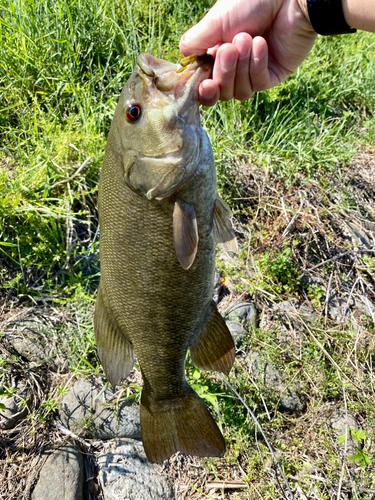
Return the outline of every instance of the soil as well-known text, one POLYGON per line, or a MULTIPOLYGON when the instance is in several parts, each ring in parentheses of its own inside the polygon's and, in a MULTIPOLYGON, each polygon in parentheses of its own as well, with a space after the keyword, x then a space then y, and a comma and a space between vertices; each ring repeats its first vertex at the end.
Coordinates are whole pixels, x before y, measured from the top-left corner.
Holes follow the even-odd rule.
MULTIPOLYGON (((258 290, 250 297, 241 288, 241 277, 236 273, 222 285, 220 306, 222 313, 237 302, 250 299, 256 305, 260 325, 266 330, 279 329, 280 341, 297 346, 306 331, 306 318, 300 310, 302 304, 314 311, 330 337, 343 328, 354 328, 357 336, 356 347, 374 345, 375 299, 375 266, 362 258, 375 259, 375 157, 370 150, 358 154, 339 179, 332 172, 306 183, 283 187, 274 173, 264 177, 255 166, 239 165, 236 180, 238 214, 234 222, 244 256, 240 275, 251 277, 256 271, 253 258, 267 251, 284 248, 287 243, 291 251, 290 258, 300 274, 294 278, 309 286, 301 286, 298 292, 296 313, 299 321, 291 320, 289 326, 275 312, 274 305, 285 297, 272 298, 270 292, 258 290), (307 290, 314 285, 321 288, 323 294, 318 307, 307 290)), ((53 425, 56 408, 51 403, 58 387, 74 379, 76 375, 42 360, 29 361, 15 350, 12 341, 16 335, 34 335, 45 345, 50 345, 63 357, 69 357, 69 331, 75 327, 79 309, 60 307, 56 298, 43 295, 33 303, 17 296, 12 289, 3 289, 0 295, 0 345, 1 361, 6 360, 6 374, 2 364, 3 380, 22 379, 27 383, 31 395, 28 418, 22 419, 14 429, 0 431, 0 497, 9 500, 28 500, 43 463, 42 452, 47 447, 56 447, 75 437, 65 435, 53 425)), ((249 472, 247 457, 239 455, 233 463, 216 461, 214 470, 209 462, 177 453, 157 468, 176 485, 176 499, 222 498, 228 499, 245 498, 249 472)), ((332 407, 322 403, 319 408, 311 406, 303 416, 291 418, 280 436, 267 427, 270 438, 284 443, 285 456, 292 452, 294 439, 305 439, 306 455, 306 474, 312 478, 320 477, 328 498, 352 498, 354 481, 357 486, 357 498, 375 497, 375 491, 353 467, 345 481, 329 485, 329 471, 324 464, 326 453, 314 440, 314 429, 326 427, 332 407), (306 435, 306 428, 312 431, 306 435)), ((291 498, 273 463, 264 463, 265 476, 282 498, 291 498)), ((95 477, 95 460, 104 443, 96 439, 85 452, 87 477, 95 477)), ((299 485, 298 476, 289 475, 296 499, 319 498, 311 492, 306 495, 299 485)), ((90 500, 102 498, 98 482, 93 478, 87 483, 86 498, 90 500)), ((374 376, 372 372, 366 374, 368 382, 367 397, 374 398, 374 376)), ((124 389, 140 383, 139 372, 134 372, 124 389)), ((366 428, 366 416, 359 408, 357 415, 360 427, 366 428)), ((364 380, 363 372, 369 368, 357 364, 355 369, 362 372, 353 383, 364 380)), ((232 257, 222 251, 218 258, 225 266, 232 257)), ((348 363, 356 363, 355 352, 348 355, 348 363)), ((247 358, 240 354, 240 364, 247 358)))

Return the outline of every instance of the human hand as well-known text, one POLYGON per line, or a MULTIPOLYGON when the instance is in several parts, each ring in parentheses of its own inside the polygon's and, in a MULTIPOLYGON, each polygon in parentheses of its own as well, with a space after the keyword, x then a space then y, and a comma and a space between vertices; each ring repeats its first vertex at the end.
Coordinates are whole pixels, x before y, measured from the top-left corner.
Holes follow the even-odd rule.
POLYGON ((277 85, 296 70, 309 53, 317 36, 309 21, 305 0, 219 0, 202 20, 183 35, 180 42, 180 49, 184 56, 195 54, 201 55, 209 51, 215 58, 212 79, 203 80, 199 88, 199 99, 202 104, 212 106, 219 100, 227 101, 234 98, 241 100, 249 99, 254 93, 277 85))

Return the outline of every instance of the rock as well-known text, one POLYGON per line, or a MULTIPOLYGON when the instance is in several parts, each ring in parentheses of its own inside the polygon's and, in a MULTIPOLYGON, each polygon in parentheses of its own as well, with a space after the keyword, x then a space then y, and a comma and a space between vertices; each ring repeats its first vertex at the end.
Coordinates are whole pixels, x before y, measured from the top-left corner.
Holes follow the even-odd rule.
POLYGON ((62 373, 69 373, 68 353, 70 352, 69 339, 71 335, 66 335, 66 328, 62 329, 58 327, 66 320, 65 315, 55 310, 51 316, 50 311, 43 307, 35 307, 23 309, 15 317, 3 323, 4 330, 7 340, 21 356, 31 363, 46 365, 50 370, 62 373))
POLYGON ((353 291, 353 282, 348 284, 343 284, 339 295, 336 290, 332 290, 328 303, 328 315, 333 319, 341 323, 345 322, 351 315, 357 311, 360 315, 364 315, 375 319, 375 307, 368 297, 364 297, 360 284, 358 282, 353 291))
POLYGON ((226 312, 224 318, 236 344, 238 346, 242 343, 245 337, 250 333, 251 329, 256 327, 256 311, 255 306, 251 303, 246 302, 242 302, 234 305, 226 312))
POLYGON ((304 401, 304 396, 295 391, 287 389, 287 391, 281 398, 278 405, 278 410, 282 413, 289 413, 302 414, 306 409, 306 405, 304 401))
POLYGON ((338 322, 345 322, 347 318, 351 315, 352 310, 356 307, 356 301, 352 292, 352 288, 354 283, 351 280, 345 283, 341 283, 341 286, 339 290, 333 287, 329 290, 328 309, 328 316, 332 319, 338 322))
POLYGON ((370 249, 372 248, 372 243, 370 239, 366 233, 359 225, 352 221, 341 221, 342 223, 344 233, 347 237, 352 243, 353 245, 361 247, 366 247, 370 249))
MULTIPOLYGON (((358 423, 354 416, 348 411, 344 409, 339 409, 331 415, 330 420, 330 424, 332 428, 335 432, 337 439, 343 436, 347 436, 346 447, 346 454, 351 455, 355 453, 356 448, 360 448, 359 442, 351 437, 350 429, 353 428, 356 432, 359 428, 358 423)), ((345 441, 339 444, 340 449, 343 451, 345 450, 345 441)))
POLYGON ((280 398, 278 404, 278 410, 283 413, 296 413, 300 414, 304 412, 306 407, 303 395, 300 394, 300 387, 297 381, 289 387, 281 372, 276 369, 262 354, 255 352, 249 353, 249 361, 252 374, 255 380, 261 380, 266 388, 280 394, 280 398))
POLYGON ((318 316, 314 311, 314 310, 302 303, 291 300, 283 301, 278 303, 273 306, 274 311, 282 315, 286 315, 290 319, 292 323, 301 323, 301 320, 308 322, 313 322, 317 320, 318 316))
POLYGON ((0 429, 9 429, 14 428, 19 421, 28 413, 28 405, 31 401, 31 395, 28 390, 26 383, 21 380, 18 380, 13 383, 11 387, 16 392, 11 396, 0 396, 0 403, 6 407, 5 411, 0 411, 0 429))
POLYGON ((124 401, 119 404, 118 408, 115 408, 115 399, 112 407, 109 401, 113 396, 114 393, 112 389, 108 389, 102 392, 104 384, 97 380, 91 379, 89 380, 80 380, 75 383, 68 394, 63 397, 60 404, 59 415, 62 422, 66 427, 82 437, 89 438, 103 439, 103 440, 122 437, 141 438, 139 407, 138 405, 133 405, 131 401, 124 401))
POLYGON ((116 440, 113 445, 98 457, 99 479, 104 495, 104 500, 169 500, 175 498, 173 486, 163 477, 159 475, 148 461, 145 455, 141 442, 129 439, 125 440, 116 440))
MULTIPOLYGON (((328 316, 335 321, 342 322, 344 318, 343 314, 346 307, 347 301, 349 297, 350 289, 350 283, 341 283, 342 286, 338 293, 337 288, 333 287, 329 290, 328 304, 327 307, 328 316)), ((323 290, 324 294, 324 300, 327 300, 327 284, 321 277, 317 276, 312 277, 306 274, 301 279, 311 287, 319 287, 323 290)), ((352 297, 349 302, 349 307, 355 305, 352 297)), ((314 312, 316 318, 318 317, 314 312)))
POLYGON ((220 273, 216 268, 215 270, 214 286, 213 299, 215 303, 218 303, 219 302, 221 289, 221 278, 220 273))
POLYGON ((83 458, 81 453, 77 446, 71 443, 69 443, 54 451, 49 450, 45 453, 49 455, 41 470, 38 481, 32 495, 32 500, 83 500, 83 487, 84 479, 83 458))
MULTIPOLYGON (((333 287, 329 290, 328 309, 327 307, 328 316, 332 319, 340 323, 345 322, 352 314, 357 312, 373 319, 375 318, 375 306, 368 297, 364 297, 363 294, 360 283, 357 283, 353 289, 354 281, 350 280, 346 282, 341 281, 340 289, 333 287)), ((311 286, 320 286, 324 291, 325 297, 327 293, 327 283, 318 278, 314 278, 304 275, 302 280, 311 286)), ((313 314, 312 321, 319 317, 311 310, 313 314)), ((311 321, 307 316, 304 321, 311 321)))
POLYGON ((260 326, 263 330, 277 330, 277 337, 280 342, 284 343, 290 343, 293 339, 296 340, 304 329, 304 323, 313 323, 318 320, 319 316, 314 310, 307 305, 295 300, 289 300, 276 303, 270 308, 267 308, 261 313, 260 326))
POLYGON ((360 314, 362 314, 374 320, 375 316, 375 305, 369 300, 368 296, 364 297, 363 294, 355 297, 355 305, 360 314))
POLYGON ((55 345, 51 342, 45 342, 40 336, 28 334, 25 334, 21 336, 14 336, 11 341, 12 344, 18 353, 28 361, 40 364, 47 364, 48 368, 55 372, 66 373, 69 371, 69 365, 68 360, 64 358, 56 352, 55 345))

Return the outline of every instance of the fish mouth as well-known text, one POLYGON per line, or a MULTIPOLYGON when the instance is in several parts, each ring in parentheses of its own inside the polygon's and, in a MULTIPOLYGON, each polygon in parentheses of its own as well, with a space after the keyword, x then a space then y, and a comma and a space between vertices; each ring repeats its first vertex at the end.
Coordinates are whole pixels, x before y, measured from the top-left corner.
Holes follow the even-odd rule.
POLYGON ((151 150, 137 152, 135 161, 130 163, 126 173, 126 178, 129 185, 149 200, 155 199, 159 201, 168 198, 197 173, 202 144, 202 133, 200 125, 199 111, 198 90, 200 82, 210 75, 213 65, 213 57, 208 55, 201 57, 195 56, 186 60, 182 60, 182 64, 175 64, 143 53, 138 56, 135 78, 141 78, 140 89, 149 109, 162 108, 161 118, 155 122, 159 127, 165 126, 171 138, 164 150, 160 147, 157 154, 151 150))
POLYGON ((198 99, 198 89, 200 83, 211 75, 214 61, 214 58, 208 54, 201 56, 191 56, 181 60, 182 64, 175 64, 152 56, 146 53, 141 53, 137 60, 137 65, 138 73, 148 84, 152 83, 158 90, 173 98, 178 108, 178 114, 184 117, 189 122, 197 113, 199 104, 198 99))

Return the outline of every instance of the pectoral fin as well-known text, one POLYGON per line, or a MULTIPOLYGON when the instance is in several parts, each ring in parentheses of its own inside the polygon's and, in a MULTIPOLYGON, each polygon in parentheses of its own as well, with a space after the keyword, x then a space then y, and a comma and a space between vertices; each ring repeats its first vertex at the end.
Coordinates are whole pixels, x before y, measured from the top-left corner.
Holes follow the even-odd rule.
POLYGON ((99 287, 98 294, 95 306, 94 325, 98 354, 103 366, 105 372, 112 386, 114 386, 129 375, 133 367, 134 359, 134 352, 132 346, 109 313, 103 301, 101 285, 99 287))
POLYGON ((235 346, 229 330, 224 320, 217 309, 216 304, 212 301, 207 312, 207 317, 205 326, 197 342, 190 346, 190 353, 193 364, 198 368, 204 370, 209 370, 220 371, 228 375, 233 364, 235 356, 235 346))
POLYGON ((198 247, 198 235, 197 222, 194 207, 195 206, 185 203, 178 196, 174 206, 173 219, 173 237, 175 250, 179 261, 182 267, 186 270, 190 268, 194 261, 198 247))
POLYGON ((229 207, 221 198, 217 197, 214 206, 213 228, 213 232, 214 238, 217 243, 221 245, 227 250, 238 253, 238 247, 235 235, 230 221, 231 217, 231 211, 229 207))

